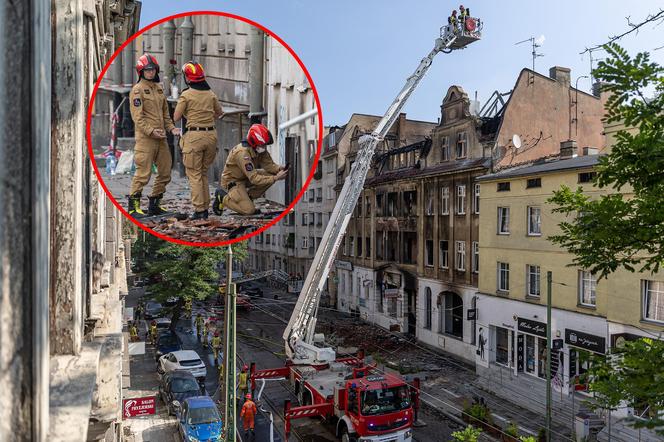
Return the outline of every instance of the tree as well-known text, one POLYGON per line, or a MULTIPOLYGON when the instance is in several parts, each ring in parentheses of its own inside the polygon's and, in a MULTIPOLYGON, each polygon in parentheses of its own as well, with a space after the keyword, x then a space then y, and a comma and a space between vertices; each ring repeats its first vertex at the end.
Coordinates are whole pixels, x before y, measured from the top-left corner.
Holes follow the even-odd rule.
POLYGON ((452 437, 457 441, 464 442, 477 442, 478 439, 482 431, 473 427, 472 425, 468 425, 464 430, 456 431, 452 433, 452 437))
MULTIPOLYGON (((155 299, 163 303, 170 297, 177 297, 178 301, 172 310, 171 327, 175 327, 181 315, 181 311, 186 302, 190 300, 204 300, 217 295, 220 276, 218 269, 218 264, 226 260, 227 247, 197 247, 185 246, 160 240, 149 234, 137 241, 137 249, 141 255, 139 267, 144 269, 143 274, 153 281, 150 285, 150 291, 155 299)), ((246 242, 232 244, 234 260, 243 261, 247 255, 246 242)))
POLYGON ((624 402, 629 406, 641 411, 643 415, 641 419, 634 419, 631 424, 636 428, 644 428, 653 429, 659 434, 664 436, 664 372, 662 365, 664 359, 664 341, 645 338, 626 342, 623 348, 612 349, 607 356, 597 356, 592 358, 592 362, 585 376, 589 382, 589 390, 596 394, 589 402, 596 408, 614 410, 624 402))
POLYGON ((639 53, 633 59, 615 42, 604 46, 610 57, 599 63, 594 76, 604 82, 603 89, 611 94, 607 100, 605 122, 623 122, 629 130, 618 130, 611 154, 600 157, 595 184, 598 188, 609 188, 615 191, 595 199, 583 194, 581 187, 574 190, 564 186, 548 201, 558 206, 552 211, 578 217, 560 223, 562 233, 548 238, 575 255, 573 265, 589 269, 601 279, 621 268, 634 272, 636 270, 657 272, 664 261, 664 157, 664 68, 650 61, 648 52, 639 53), (655 98, 647 99, 645 93, 654 87, 655 98), (620 193, 622 189, 626 192, 633 192, 633 196, 627 197, 620 193))

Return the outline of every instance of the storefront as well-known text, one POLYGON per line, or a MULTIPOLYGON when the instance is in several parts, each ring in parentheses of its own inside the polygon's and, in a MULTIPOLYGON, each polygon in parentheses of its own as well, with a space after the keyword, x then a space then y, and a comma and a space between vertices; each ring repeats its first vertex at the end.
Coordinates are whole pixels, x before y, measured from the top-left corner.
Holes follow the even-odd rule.
POLYGON ((587 385, 583 383, 582 375, 587 372, 590 365, 591 356, 594 354, 604 355, 606 350, 606 340, 604 337, 572 329, 565 328, 565 343, 569 349, 569 362, 568 366, 569 386, 570 390, 583 391, 587 391, 587 385))
POLYGON ((541 378, 545 378, 546 374, 546 365, 547 341, 546 324, 541 322, 524 318, 518 318, 517 322, 518 326, 518 330, 516 346, 517 360, 517 372, 523 372, 541 378))

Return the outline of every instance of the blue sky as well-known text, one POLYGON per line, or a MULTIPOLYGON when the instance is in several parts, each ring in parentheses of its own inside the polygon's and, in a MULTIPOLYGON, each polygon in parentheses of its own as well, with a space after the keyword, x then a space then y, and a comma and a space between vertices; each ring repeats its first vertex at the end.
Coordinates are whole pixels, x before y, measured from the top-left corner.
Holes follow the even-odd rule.
MULTIPOLYGON (((281 37, 296 51, 307 67, 319 91, 325 124, 344 124, 353 113, 383 114, 408 77, 432 47, 439 30, 452 9, 459 6, 458 2, 427 0, 337 0, 333 1, 313 0, 143 0, 141 27, 168 15, 192 10, 219 10, 241 15, 260 23, 281 37)), ((572 82, 589 72, 589 54, 580 55, 584 48, 605 42, 609 36, 619 34, 628 29, 626 17, 638 23, 649 14, 664 9, 664 1, 626 0, 582 1, 559 0, 555 2, 502 0, 465 3, 471 9, 472 15, 481 17, 485 23, 483 40, 452 54, 438 54, 429 72, 405 107, 408 117, 420 120, 437 121, 441 101, 450 84, 459 84, 472 98, 476 90, 482 103, 496 90, 503 92, 511 90, 520 69, 532 66, 529 44, 514 46, 517 41, 544 34, 545 40, 539 51, 546 55, 536 60, 536 71, 547 74, 550 66, 559 65, 572 68, 572 82)), ((653 50, 664 45, 664 25, 646 27, 620 41, 630 52, 649 51, 653 60, 664 65, 664 49, 653 50)), ((579 79, 579 89, 590 90, 589 79, 579 79)))

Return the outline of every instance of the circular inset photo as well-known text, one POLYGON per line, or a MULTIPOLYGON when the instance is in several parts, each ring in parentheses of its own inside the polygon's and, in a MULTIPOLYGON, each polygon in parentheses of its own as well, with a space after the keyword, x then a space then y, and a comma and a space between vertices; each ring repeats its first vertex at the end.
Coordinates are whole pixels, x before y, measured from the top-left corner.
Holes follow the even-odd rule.
POLYGON ((244 240, 263 231, 283 218, 304 193, 318 166, 323 128, 319 99, 312 80, 303 63, 284 41, 257 23, 234 15, 204 11, 171 16, 147 26, 134 35, 110 58, 94 88, 88 118, 88 148, 98 180, 115 205, 138 226, 161 238, 186 245, 218 246, 244 240))

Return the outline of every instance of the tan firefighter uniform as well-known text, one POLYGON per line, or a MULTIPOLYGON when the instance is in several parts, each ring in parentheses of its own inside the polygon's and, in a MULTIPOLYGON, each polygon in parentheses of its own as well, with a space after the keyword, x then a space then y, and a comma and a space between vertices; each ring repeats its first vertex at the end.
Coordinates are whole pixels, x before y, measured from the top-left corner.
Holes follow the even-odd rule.
POLYGON ((157 167, 157 176, 154 181, 151 196, 155 197, 164 193, 166 186, 171 181, 171 171, 172 159, 166 139, 160 139, 152 136, 154 129, 163 129, 165 134, 171 132, 175 127, 169 113, 167 102, 162 87, 156 82, 141 79, 132 89, 130 93, 130 103, 131 115, 135 125, 135 150, 134 159, 136 170, 131 184, 130 195, 140 194, 149 181, 151 174, 151 167, 154 162, 157 167))
POLYGON ((259 197, 276 181, 275 176, 280 170, 279 166, 274 163, 268 151, 259 154, 252 147, 238 144, 229 153, 221 178, 221 186, 229 191, 223 200, 223 206, 243 215, 250 215, 255 213, 255 206, 252 200, 259 197))
POLYGON ((181 146, 183 157, 183 161, 190 184, 192 204, 196 212, 208 211, 210 200, 210 196, 207 171, 216 158, 217 146, 217 134, 215 124, 215 116, 223 113, 216 94, 211 90, 198 90, 190 88, 182 92, 176 107, 176 112, 180 112, 186 119, 187 130, 181 139, 181 146))

